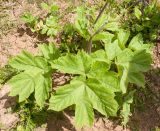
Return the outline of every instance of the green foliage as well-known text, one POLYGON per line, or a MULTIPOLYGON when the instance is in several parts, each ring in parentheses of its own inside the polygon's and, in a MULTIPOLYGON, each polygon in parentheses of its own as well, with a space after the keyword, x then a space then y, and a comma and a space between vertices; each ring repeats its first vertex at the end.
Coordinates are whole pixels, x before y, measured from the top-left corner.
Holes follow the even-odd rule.
MULTIPOLYGON (((77 105, 78 101, 77 102, 76 97, 80 98, 82 96, 79 96, 80 92, 83 92, 83 97, 85 97, 84 93, 88 96, 89 92, 85 93, 84 91, 81 91, 79 87, 85 87, 85 91, 87 90, 87 87, 90 88, 86 83, 88 80, 93 79, 92 82, 96 80, 100 82, 101 86, 108 87, 111 93, 116 91, 121 92, 124 94, 128 93, 127 92, 129 83, 133 83, 138 85, 144 87, 144 77, 142 73, 143 72, 147 71, 150 67, 151 62, 151 58, 150 54, 146 52, 145 48, 140 50, 134 51, 130 49, 125 47, 125 44, 121 47, 117 39, 113 43, 113 47, 115 47, 115 50, 111 50, 111 48, 107 48, 108 47, 112 45, 112 43, 106 45, 106 51, 100 50, 90 55, 93 57, 91 57, 84 52, 80 52, 76 55, 73 55, 69 54, 56 60, 52 63, 52 67, 64 73, 76 74, 81 76, 76 79, 76 82, 75 82, 74 78, 69 85, 67 85, 60 87, 59 87, 58 91, 57 89, 55 95, 52 96, 50 102, 51 103, 50 108, 54 110, 60 111, 67 107, 71 106, 73 104, 77 105), (112 60, 117 65, 118 71, 118 75, 116 72, 110 71, 111 61, 112 60), (69 94, 68 99, 64 99, 68 96, 66 95, 69 94), (72 81, 76 83, 75 86, 72 82, 72 81), (74 93, 78 91, 78 94, 74 93), (101 69, 97 71, 96 72, 97 69, 101 69), (83 80, 83 84, 81 83, 83 80), (62 101, 63 103, 60 102, 62 101)), ((128 110, 131 107, 125 104, 124 104, 122 112, 122 116, 124 119, 124 124, 126 124, 128 119, 130 110, 128 110), (125 112, 126 108, 127 108, 128 112, 125 112)), ((85 124, 91 125, 89 123, 94 121, 89 116, 94 113, 90 110, 87 111, 91 113, 87 115, 89 118, 83 121, 81 121, 82 123, 77 122, 78 126, 82 126, 85 124)), ((138 43, 140 41, 134 39, 138 36, 135 36, 131 42, 132 45, 133 41, 133 40, 138 43)), ((126 40, 125 38, 125 43, 128 41, 128 34, 126 40)), ((120 32, 119 36, 126 32, 120 32)), ((89 107, 87 109, 83 109, 86 111, 89 107)), ((100 110, 99 112, 103 114, 100 110)), ((76 115, 76 120, 78 119, 76 115)), ((96 86, 96 84, 93 85, 96 86)), ((99 89, 98 86, 97 89, 99 89)), ((88 99, 90 98, 85 98, 88 99)))
POLYGON ((83 52, 79 52, 77 55, 67 54, 66 56, 62 57, 54 62, 52 65, 52 67, 61 71, 65 73, 78 74, 84 75, 89 72, 90 66, 92 62, 92 61, 91 57, 87 55, 87 54, 83 52))
MULTIPOLYGON (((76 18, 74 25, 75 30, 79 33, 79 35, 85 39, 86 43, 85 48, 86 46, 87 45, 90 49, 92 45, 93 44, 89 45, 91 44, 89 43, 96 42, 100 43, 100 41, 107 42, 109 42, 112 38, 114 35, 111 33, 119 30, 119 24, 118 17, 113 18, 110 13, 105 13, 100 17, 96 23, 95 24, 96 18, 96 12, 94 8, 93 9, 88 7, 80 6, 81 7, 77 7, 76 12, 77 17, 76 18)), ((87 51, 88 52, 90 52, 88 48, 87 51)), ((96 45, 93 46, 97 46, 97 43, 96 45)))
POLYGON ((74 25, 70 23, 68 23, 64 25, 63 30, 60 37, 61 37, 61 41, 60 50, 63 52, 70 52, 74 53, 78 51, 78 49, 82 48, 84 43, 84 42, 80 36, 76 31, 74 28, 74 25))
POLYGON ((133 102, 133 96, 135 92, 135 90, 132 91, 128 93, 130 94, 126 94, 128 95, 124 97, 124 101, 122 106, 124 106, 122 108, 121 115, 123 118, 123 122, 122 123, 125 127, 126 125, 129 120, 129 116, 131 116, 130 106, 133 102))
MULTIPOLYGON (((81 127, 85 125, 90 125, 90 127, 93 123, 94 117, 93 108, 97 110, 102 114, 108 116, 116 116, 118 105, 116 101, 114 99, 115 94, 112 85, 102 84, 103 79, 102 81, 101 78, 105 77, 102 75, 102 77, 97 80, 97 77, 95 77, 96 73, 93 68, 98 65, 98 67, 101 63, 102 62, 97 60, 93 58, 92 58, 87 54, 83 52, 79 52, 76 56, 68 54, 67 56, 61 57, 57 60, 53 62, 52 66, 62 72, 80 75, 79 77, 75 77, 70 83, 70 84, 60 87, 59 88, 53 96, 51 97, 50 102, 50 107, 48 108, 58 111, 60 111, 72 105, 76 105, 75 113, 75 117, 76 123, 78 127, 81 127), (109 102, 107 99, 110 98, 109 102), (100 63, 95 63, 98 61, 100 63), (86 116, 84 117, 82 119, 82 116, 86 116)), ((112 82, 113 79, 109 81, 112 82)), ((105 65, 104 68, 105 70, 105 65)))
POLYGON ((58 24, 58 20, 57 17, 50 15, 52 16, 47 17, 45 22, 43 26, 42 27, 41 34, 47 34, 47 36, 56 36, 58 32, 58 31, 60 28, 58 24))
POLYGON ((50 92, 52 87, 52 83, 51 74, 53 70, 52 69, 50 64, 48 60, 53 60, 58 57, 59 54, 58 51, 53 44, 49 44, 47 47, 45 44, 40 46, 41 51, 43 54, 43 56, 34 56, 27 52, 23 52, 18 56, 12 59, 11 58, 10 65, 13 67, 19 70, 24 71, 19 74, 15 76, 8 82, 12 87, 12 89, 10 95, 13 96, 19 95, 19 102, 21 102, 25 100, 34 92, 36 101, 39 106, 42 107, 44 106, 45 100, 49 98, 49 92, 50 92), (56 56, 55 54, 56 52, 56 56))
MULTIPOLYGON (((75 107, 75 122, 78 127, 91 126, 94 121, 94 110, 96 110, 103 115, 107 117, 110 116, 116 116, 120 110, 120 115, 122 119, 122 123, 125 127, 131 114, 130 107, 134 99, 134 93, 136 90, 129 85, 135 85, 141 87, 145 87, 145 78, 143 73, 149 70, 152 61, 151 58, 151 51, 152 45, 144 43, 144 38, 145 30, 152 29, 151 19, 147 20, 147 10, 150 14, 153 7, 145 7, 145 12, 142 12, 140 4, 134 8, 130 8, 133 10, 129 16, 129 20, 126 20, 126 25, 131 22, 133 26, 130 28, 124 29, 120 20, 126 12, 125 10, 121 10, 122 14, 120 15, 115 11, 105 12, 96 20, 96 8, 90 8, 85 6, 81 6, 76 9, 76 18, 74 24, 67 24, 64 26, 62 33, 60 30, 59 18, 55 12, 58 12, 58 6, 54 5, 50 6, 44 3, 41 3, 42 8, 48 11, 48 16, 43 20, 35 22, 35 18, 29 15, 25 17, 26 22, 28 22, 32 28, 36 29, 35 23, 39 25, 40 28, 35 31, 40 31, 40 33, 50 36, 56 36, 59 32, 65 36, 62 44, 59 49, 54 46, 54 44, 44 44, 38 46, 40 53, 36 56, 24 51, 19 55, 10 60, 10 65, 21 72, 15 76, 8 82, 12 87, 10 95, 13 96, 19 95, 19 102, 28 102, 31 96, 35 99, 35 103, 42 108, 47 107, 43 105, 49 101, 49 109, 56 111, 61 111, 71 106, 75 107), (68 83, 53 90, 53 86, 52 75, 55 71, 61 73, 72 75, 68 83), (143 30, 133 30, 137 23, 143 27, 143 30), (72 43, 72 41, 75 45, 71 44, 69 48, 65 44, 72 43), (149 22, 149 26, 143 25, 146 21, 149 22), (88 50, 89 45, 92 51, 88 50), (87 47, 87 53, 84 51, 87 47), (130 18, 133 14, 134 18, 130 18), (75 49, 71 51, 71 47, 75 49), (63 43, 64 46, 62 50, 63 43)), ((125 4, 129 5, 131 1, 125 1, 125 4)))
POLYGON ((125 10, 124 15, 128 17, 124 22, 125 27, 129 29, 132 33, 132 34, 136 34, 141 32, 146 41, 155 41, 157 39, 158 33, 160 26, 159 28, 160 20, 160 11, 156 1, 158 0, 154 0, 149 3, 143 3, 143 1, 135 2, 137 1, 131 1, 124 5, 126 9, 126 12, 125 10), (138 4, 135 4, 136 3, 138 4))
POLYGON ((58 23, 59 22, 59 18, 57 14, 59 13, 59 8, 58 6, 54 4, 50 6, 45 3, 41 3, 41 7, 45 10, 47 10, 47 14, 45 18, 43 19, 39 17, 39 18, 34 16, 30 13, 24 13, 21 17, 22 20, 30 27, 32 32, 36 32, 42 34, 42 35, 45 34, 48 36, 56 36, 57 34, 60 29, 60 27, 58 23))
POLYGON ((97 110, 104 115, 109 116, 115 116, 116 114, 117 109, 118 105, 114 99, 114 94, 110 89, 103 86, 95 79, 88 79, 86 80, 81 78, 77 78, 77 79, 72 80, 70 84, 64 86, 59 88, 56 92, 56 94, 51 97, 50 102, 50 109, 57 110, 55 111, 60 111, 73 104, 77 105, 76 106, 75 113, 75 117, 76 123, 78 127, 81 127, 85 125, 90 125, 90 127, 93 123, 94 117, 93 108, 97 110), (111 99, 107 101, 108 98, 110 98, 111 99))
POLYGON ((17 74, 17 70, 16 70, 10 66, 9 65, 5 65, 7 66, 0 68, 0 84, 4 84, 5 83, 13 76, 17 74))
POLYGON ((18 115, 20 119, 21 120, 17 123, 17 127, 15 127, 15 130, 18 131, 29 131, 33 130, 37 127, 43 126, 45 123, 47 119, 48 114, 46 113, 48 113, 46 109, 38 109, 40 108, 36 106, 32 97, 32 95, 28 100, 28 102, 24 102, 17 104, 17 105, 14 109, 14 110, 18 115))
POLYGON ((35 30, 36 32, 35 27, 38 22, 38 18, 33 16, 31 13, 27 12, 25 13, 21 16, 21 18, 31 29, 31 31, 35 32, 35 30))
POLYGON ((40 52, 43 57, 48 60, 53 60, 57 59, 60 55, 60 52, 58 48, 56 48, 54 44, 47 44, 49 45, 45 44, 42 44, 38 45, 38 47, 39 48, 41 52, 40 52))
MULTIPOLYGON (((151 60, 151 55, 148 53, 146 52, 151 48, 145 48, 148 46, 144 46, 142 37, 138 37, 141 35, 139 34, 133 38, 129 44, 128 48, 127 48, 122 51, 119 50, 120 53, 119 54, 117 57, 116 63, 118 66, 120 74, 121 72, 122 77, 120 82, 120 86, 122 90, 123 93, 126 93, 127 88, 128 84, 128 82, 134 83, 138 85, 143 87, 144 85, 144 77, 141 73, 146 71, 150 68, 151 60), (133 45, 135 46, 134 51, 134 52, 131 50, 133 46, 133 45), (137 48, 140 47, 142 48, 137 48), (131 49, 129 49, 130 47, 131 49)), ((126 39, 125 41, 127 41, 126 39)))
POLYGON ((42 2, 44 3, 41 3, 42 10, 43 9, 48 11, 48 13, 56 15, 57 12, 58 14, 59 8, 56 4, 54 4, 50 5, 50 6, 46 3, 42 2))
POLYGON ((88 19, 87 19, 85 15, 86 9, 83 7, 78 7, 77 10, 77 17, 75 23, 75 28, 80 35, 87 40, 89 40, 90 37, 90 33, 88 29, 90 28, 89 25, 90 27, 89 23, 90 24, 88 19))

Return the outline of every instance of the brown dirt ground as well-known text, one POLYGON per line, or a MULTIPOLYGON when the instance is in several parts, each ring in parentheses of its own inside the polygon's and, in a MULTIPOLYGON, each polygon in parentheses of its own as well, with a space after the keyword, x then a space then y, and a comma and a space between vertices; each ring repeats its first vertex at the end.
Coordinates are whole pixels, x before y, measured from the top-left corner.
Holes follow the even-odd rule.
MULTIPOLYGON (((19 19, 19 16, 26 10, 30 11, 36 15, 42 15, 45 13, 40 11, 35 3, 29 4, 27 0, 15 1, 14 2, 10 0, 9 2, 5 1, 0 1, 0 4, 10 4, 11 7, 8 13, 11 22, 16 22, 14 28, 12 28, 5 34, 0 38, 0 67, 4 66, 7 62, 9 58, 18 54, 23 50, 27 50, 33 53, 37 53, 36 43, 42 41, 43 41, 30 32, 19 19)), ((129 126, 127 130, 144 131, 149 131, 154 128, 160 126, 160 76, 153 72, 160 70, 160 44, 158 43, 154 50, 153 60, 154 58, 153 68, 151 72, 147 75, 146 79, 149 83, 147 87, 148 87, 152 95, 147 97, 147 99, 142 96, 142 99, 146 99, 144 106, 145 110, 141 111, 137 109, 134 110, 129 126)), ((17 114, 11 114, 8 110, 11 106, 15 106, 14 99, 6 96, 9 90, 6 84, 0 91, 0 123, 3 122, 7 127, 6 131, 13 126, 18 120, 17 114), (9 103, 9 106, 5 106, 9 103), (10 119, 10 122, 7 120, 10 119)), ((62 118, 49 117, 48 120, 47 129, 41 128, 35 129, 38 131, 42 131, 46 130, 51 131, 79 131, 79 129, 75 129, 74 124, 73 116, 73 112, 65 112, 62 118)), ((91 129, 86 127, 80 130, 83 131, 123 131, 124 129, 119 125, 119 121, 114 120, 110 120, 106 118, 96 117, 94 125, 91 129)), ((63 10, 67 5, 65 1, 62 0, 57 2, 63 10)), ((62 78, 62 84, 64 79, 62 78)), ((1 131, 1 124, 0 129, 1 131)))

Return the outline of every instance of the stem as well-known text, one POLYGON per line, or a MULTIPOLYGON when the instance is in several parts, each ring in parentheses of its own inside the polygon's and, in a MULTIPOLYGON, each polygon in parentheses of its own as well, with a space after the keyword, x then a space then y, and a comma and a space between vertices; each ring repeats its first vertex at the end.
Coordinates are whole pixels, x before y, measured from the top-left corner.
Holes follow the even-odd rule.
POLYGON ((88 54, 91 54, 92 44, 92 38, 91 36, 87 45, 87 50, 88 54))
MULTIPOLYGON (((108 21, 106 21, 95 33, 91 36, 88 42, 86 51, 87 51, 89 55, 91 53, 92 45, 92 40, 94 36, 100 32, 108 21)), ((101 16, 107 6, 108 2, 106 2, 102 9, 99 13, 94 23, 94 25, 95 25, 101 16)))
POLYGON ((98 20, 101 16, 107 6, 108 2, 106 2, 102 9, 99 13, 94 23, 95 24, 96 24, 98 20))
POLYGON ((87 47, 87 51, 89 55, 91 53, 92 45, 92 40, 95 35, 99 33, 108 22, 107 20, 94 34, 90 37, 87 47))

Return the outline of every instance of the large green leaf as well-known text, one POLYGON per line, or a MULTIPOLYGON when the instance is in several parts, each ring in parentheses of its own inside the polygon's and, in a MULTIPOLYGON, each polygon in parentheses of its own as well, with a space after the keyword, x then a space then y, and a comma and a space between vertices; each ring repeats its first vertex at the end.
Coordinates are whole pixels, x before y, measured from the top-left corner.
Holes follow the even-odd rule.
POLYGON ((95 75, 95 77, 97 73, 101 74, 102 73, 103 75, 103 72, 108 72, 108 71, 110 68, 110 64, 109 64, 104 61, 97 61, 93 62, 93 64, 91 66, 91 68, 88 74, 86 75, 91 75, 91 76, 95 75))
POLYGON ((24 51, 19 55, 10 60, 9 64, 14 68, 21 70, 28 70, 36 72, 44 72, 42 73, 49 72, 51 69, 51 67, 50 67, 45 59, 41 57, 37 57, 32 55, 29 53, 25 51, 24 51))
POLYGON ((100 83, 106 87, 107 87, 115 91, 120 91, 119 84, 118 76, 115 72, 109 71, 108 70, 110 69, 111 63, 108 59, 105 51, 103 50, 99 50, 91 54, 92 59, 93 57, 93 62, 91 66, 91 68, 88 74, 87 73, 87 77, 92 78, 93 78, 97 79, 100 83))
POLYGON ((117 59, 116 63, 120 65, 125 66, 127 67, 128 63, 132 60, 133 56, 133 54, 132 50, 131 50, 127 48, 121 52, 117 57, 117 59))
POLYGON ((140 86, 144 87, 144 77, 142 73, 140 72, 144 72, 148 70, 149 70, 151 63, 151 55, 144 50, 137 51, 133 52, 129 49, 124 49, 122 53, 117 56, 117 60, 116 64, 118 65, 121 76, 120 85, 121 89, 123 93, 127 93, 126 92, 128 86, 128 82, 138 84, 136 85, 140 86))
POLYGON ((43 106, 46 99, 48 99, 49 95, 49 92, 52 86, 52 82, 50 77, 48 76, 44 76, 40 73, 26 72, 28 71, 24 72, 23 72, 15 76, 10 80, 9 80, 8 84, 11 85, 12 89, 11 90, 10 95, 13 96, 19 95, 19 102, 21 102, 25 100, 35 91, 35 98, 38 105, 42 107, 43 106))
POLYGON ((79 51, 77 55, 69 54, 65 55, 67 56, 61 57, 57 60, 56 60, 52 63, 52 67, 59 70, 60 71, 65 72, 63 73, 79 74, 84 75, 88 73, 89 72, 92 61, 91 57, 86 53, 82 51, 80 53, 79 51))
POLYGON ((129 71, 130 69, 133 73, 134 71, 139 72, 137 71, 145 72, 149 70, 151 66, 152 58, 151 60, 151 55, 144 50, 139 50, 141 51, 135 51, 131 61, 130 62, 129 69, 130 67, 129 71))
POLYGON ((127 90, 128 84, 128 76, 130 61, 131 61, 133 56, 133 52, 129 49, 127 49, 123 50, 117 57, 117 61, 116 62, 120 76, 121 77, 120 82, 120 87, 123 94, 125 94, 127 90))
POLYGON ((71 83, 64 86, 62 86, 57 89, 55 94, 51 96, 49 109, 55 110, 56 111, 60 111, 72 105, 76 105, 75 118, 77 126, 81 127, 84 125, 89 125, 93 124, 93 108, 100 112, 102 114, 108 116, 115 116, 117 111, 118 105, 114 98, 115 95, 114 95, 113 91, 108 88, 103 86, 95 79, 89 79, 85 80, 78 78, 73 80, 72 79, 71 83))
POLYGON ((140 49, 141 51, 143 43, 143 38, 141 33, 137 34, 136 36, 132 38, 131 42, 130 42, 128 47, 131 49, 135 50, 139 50, 140 49))
POLYGON ((93 108, 100 112, 102 114, 108 116, 115 116, 117 115, 117 111, 118 105, 115 99, 114 100, 115 95, 113 91, 109 88, 103 86, 101 83, 94 79, 88 79, 86 82, 87 88, 88 86, 88 90, 87 92, 89 100, 92 102, 93 108))
POLYGON ((44 44, 42 44, 38 45, 39 49, 40 49, 42 54, 43 54, 44 58, 48 59, 49 60, 53 60, 57 59, 60 55, 60 51, 57 49, 53 43, 48 44, 50 45, 44 44))
POLYGON ((124 69, 122 72, 121 80, 120 81, 120 85, 122 92, 122 93, 126 93, 127 91, 128 83, 130 83, 128 82, 133 83, 141 87, 144 87, 145 83, 145 79, 143 73, 139 72, 133 72, 130 70, 124 69))

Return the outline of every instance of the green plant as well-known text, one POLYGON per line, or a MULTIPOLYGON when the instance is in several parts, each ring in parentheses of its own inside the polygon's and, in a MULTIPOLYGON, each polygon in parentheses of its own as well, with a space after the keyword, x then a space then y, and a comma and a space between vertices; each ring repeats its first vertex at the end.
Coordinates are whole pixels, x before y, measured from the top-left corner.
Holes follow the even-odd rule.
POLYGON ((41 49, 42 55, 43 56, 34 56, 31 54, 25 51, 23 52, 18 56, 12 59, 9 64, 18 70, 24 71, 19 74, 13 77, 9 82, 9 84, 11 84, 13 88, 11 92, 10 93, 11 96, 19 95, 19 102, 21 102, 25 100, 34 92, 36 101, 39 106, 42 107, 44 106, 45 100, 49 98, 49 93, 52 89, 52 81, 51 77, 53 69, 52 69, 50 64, 48 60, 53 60, 59 57, 59 52, 55 47, 53 44, 49 44, 49 46, 45 45, 40 45, 39 48, 41 49), (22 83, 24 86, 25 87, 20 86, 22 83))
MULTIPOLYGON (((126 4, 125 2, 125 6, 126 8, 124 12, 120 12, 125 15, 125 20, 122 18, 124 20, 123 22, 125 26, 125 28, 127 28, 133 33, 131 34, 136 34, 140 32, 143 34, 143 39, 144 37, 146 41, 155 41, 157 38, 159 30, 160 19, 160 15, 159 13, 160 11, 157 4, 157 0, 154 0, 149 3, 143 3, 142 1, 136 2, 138 1, 130 1, 126 4)), ((121 7, 124 8, 124 6, 121 7)))
POLYGON ((20 119, 19 123, 18 121, 16 128, 15 126, 15 130, 20 131, 28 131, 33 130, 37 127, 44 126, 46 125, 44 125, 47 119, 47 114, 48 116, 47 112, 48 113, 44 107, 44 109, 40 109, 35 103, 34 98, 33 100, 33 96, 30 96, 28 100, 28 102, 24 102, 17 104, 15 108, 14 109, 14 113, 15 111, 18 115, 20 119))
MULTIPOLYGON (((101 11, 100 14, 102 13, 102 14, 99 18, 99 16, 96 17, 94 8, 92 9, 82 6, 77 8, 77 17, 74 26, 76 31, 86 40, 87 44, 86 49, 88 53, 91 53, 92 43, 98 41, 108 42, 109 41, 112 39, 113 35, 112 33, 115 31, 118 31, 119 27, 119 23, 117 19, 118 19, 117 17, 115 18, 112 17, 110 13, 103 13, 104 10, 101 11)), ((106 8, 106 6, 103 7, 106 8)))
POLYGON ((42 2, 44 3, 41 3, 41 5, 42 9, 46 10, 49 14, 57 15, 57 14, 59 11, 59 7, 55 4, 50 5, 50 6, 46 3, 42 2))
MULTIPOLYGON (((150 54, 146 52, 143 46, 144 44, 140 42, 138 38, 143 38, 138 35, 133 38, 127 49, 125 43, 127 42, 128 34, 123 35, 124 37, 119 38, 125 38, 119 42, 117 38, 113 43, 105 43, 105 50, 99 50, 89 55, 83 51, 79 51, 77 55, 72 54, 68 54, 59 58, 59 52, 53 45, 41 45, 40 48, 44 56, 33 56, 26 52, 24 52, 10 61, 11 66, 20 70, 24 70, 25 71, 12 78, 8 83, 12 85, 12 89, 10 95, 14 96, 19 94, 19 103, 25 100, 35 91, 35 95, 36 102, 40 107, 44 107, 45 100, 49 99, 49 94, 52 86, 51 75, 56 68, 60 72, 76 75, 71 81, 71 83, 58 88, 55 93, 51 96, 49 109, 52 109, 56 111, 60 111, 72 105, 76 105, 75 114, 76 124, 80 127, 86 125, 92 125, 94 116, 93 109, 97 110, 102 114, 108 116, 116 116, 119 108, 122 109, 122 116, 124 119, 124 125, 126 124, 128 119, 129 113, 129 106, 132 102, 133 93, 131 93, 135 91, 128 92, 128 84, 131 83, 144 87, 144 77, 142 73, 143 72, 148 70, 150 66, 151 60, 150 54), (115 92, 119 92, 122 93, 123 105, 119 105, 115 98, 116 95, 115 92), (25 88, 19 85, 26 85, 25 88), (142 47, 137 49, 136 47, 142 47), (84 118, 81 116, 87 116, 84 118), (113 65, 115 67, 112 69, 113 65)), ((123 33, 120 31, 119 37, 123 33)))
POLYGON ((58 24, 58 18, 54 16, 50 15, 52 16, 47 17, 45 22, 42 27, 41 34, 47 34, 47 36, 56 36, 60 28, 60 26, 58 24))
MULTIPOLYGON (((125 127, 131 114, 130 107, 134 98, 134 94, 137 90, 133 88, 132 83, 139 87, 145 87, 145 80, 143 72, 149 71, 151 63, 151 51, 152 45, 143 43, 143 37, 142 33, 135 34, 134 36, 130 30, 125 30, 119 27, 119 16, 113 19, 112 14, 104 12, 106 5, 105 5, 96 18, 95 15, 95 9, 86 8, 81 6, 77 8, 77 18, 74 25, 68 28, 70 29, 74 27, 73 35, 75 30, 83 40, 84 47, 79 48, 76 53, 64 52, 60 49, 56 48, 54 44, 48 44, 39 45, 40 55, 35 56, 25 51, 19 55, 10 60, 9 64, 14 68, 21 71, 18 75, 14 76, 8 83, 12 86, 11 96, 19 95, 19 102, 24 102, 29 100, 29 97, 33 95, 36 104, 42 108, 49 104, 49 109, 56 111, 61 111, 71 106, 75 109, 75 119, 77 127, 82 127, 86 125, 92 126, 94 119, 94 110, 96 110, 103 115, 107 117, 110 116, 120 116, 122 119, 122 123, 125 127), (52 80, 52 73, 57 72, 73 75, 68 84, 61 86, 54 90, 54 84, 52 80), (102 45, 97 48, 95 48, 98 44, 102 45), (86 49, 86 52, 83 50, 86 49)), ((47 18, 46 23, 47 26, 47 19, 49 25, 54 23, 56 18, 52 15, 47 18)), ((53 30, 51 31, 47 28, 47 32, 51 32, 55 35, 53 30)))
POLYGON ((30 28, 32 32, 36 32, 42 34, 46 34, 48 36, 56 36, 58 32, 60 29, 60 27, 58 23, 59 23, 59 18, 57 14, 58 14, 58 9, 59 9, 57 5, 53 4, 50 6, 45 3, 41 3, 41 7, 45 10, 47 10, 47 14, 45 18, 44 19, 37 17, 33 16, 32 14, 27 12, 28 13, 24 13, 21 17, 21 18, 30 28))
POLYGON ((10 66, 9 65, 5 65, 7 66, 0 68, 0 84, 3 84, 7 82, 10 78, 18 73, 17 70, 16 70, 10 66))
MULTIPOLYGON (((74 74, 78 75, 79 74, 80 76, 72 80, 70 84, 59 88, 56 93, 56 94, 52 96, 50 100, 51 104, 50 108, 59 111, 73 104, 76 104, 77 108, 76 110, 81 111, 78 103, 87 99, 86 105, 84 105, 83 110, 88 110, 88 121, 84 118, 80 118, 79 114, 83 116, 80 112, 76 114, 76 120, 78 125, 81 126, 84 124, 91 124, 93 121, 93 110, 89 111, 88 106, 91 106, 103 114, 104 115, 114 115, 107 112, 107 110, 102 110, 108 114, 101 112, 101 108, 97 109, 95 105, 98 97, 99 97, 99 103, 104 100, 99 95, 99 93, 102 94, 101 90, 102 88, 104 92, 106 87, 107 90, 108 88, 108 92, 120 92, 125 95, 128 94, 128 96, 124 97, 124 102, 123 106, 122 115, 124 118, 124 125, 126 125, 128 117, 130 112, 128 109, 133 100, 132 99, 134 90, 128 93, 128 84, 131 83, 144 87, 144 77, 141 72, 146 71, 149 67, 151 62, 151 58, 149 53, 142 49, 138 49, 134 53, 130 48, 135 44, 140 45, 144 45, 134 40, 140 35, 136 35, 129 44, 129 48, 122 49, 119 45, 118 40, 116 40, 112 43, 106 45, 105 50, 99 50, 94 53, 90 56, 83 52, 78 53, 76 56, 72 55, 69 55, 62 57, 55 61, 52 67, 54 67, 62 72, 74 74), (113 65, 117 65, 118 72, 117 72, 111 68, 113 65), (101 69, 98 72, 97 69, 101 69), (94 102, 91 102, 93 98, 94 102), (87 84, 89 80, 89 85, 87 84), (93 96, 95 94, 98 96, 93 96), (113 85, 110 83, 114 83, 113 85), (78 100, 82 99, 81 101, 78 100), (94 85, 94 87, 91 86, 94 85), (127 113, 128 110, 128 115, 127 113), (92 118, 91 116, 92 113, 92 118)), ((114 108, 109 107, 111 109, 117 108, 116 104, 111 103, 114 105, 114 108)), ((105 107, 104 103, 101 104, 105 107)), ((126 45, 123 43, 124 47, 126 45)), ((105 97, 106 92, 103 97, 105 97)), ((83 113, 87 114, 84 111, 83 113)), ((107 95, 106 98, 107 100, 107 95)), ((110 98, 111 100, 111 95, 110 98)), ((115 112, 116 114, 116 109, 115 112)))
POLYGON ((27 12, 25 13, 21 16, 21 18, 30 28, 32 32, 35 32, 37 30, 35 29, 38 22, 38 18, 33 16, 31 13, 27 12))

